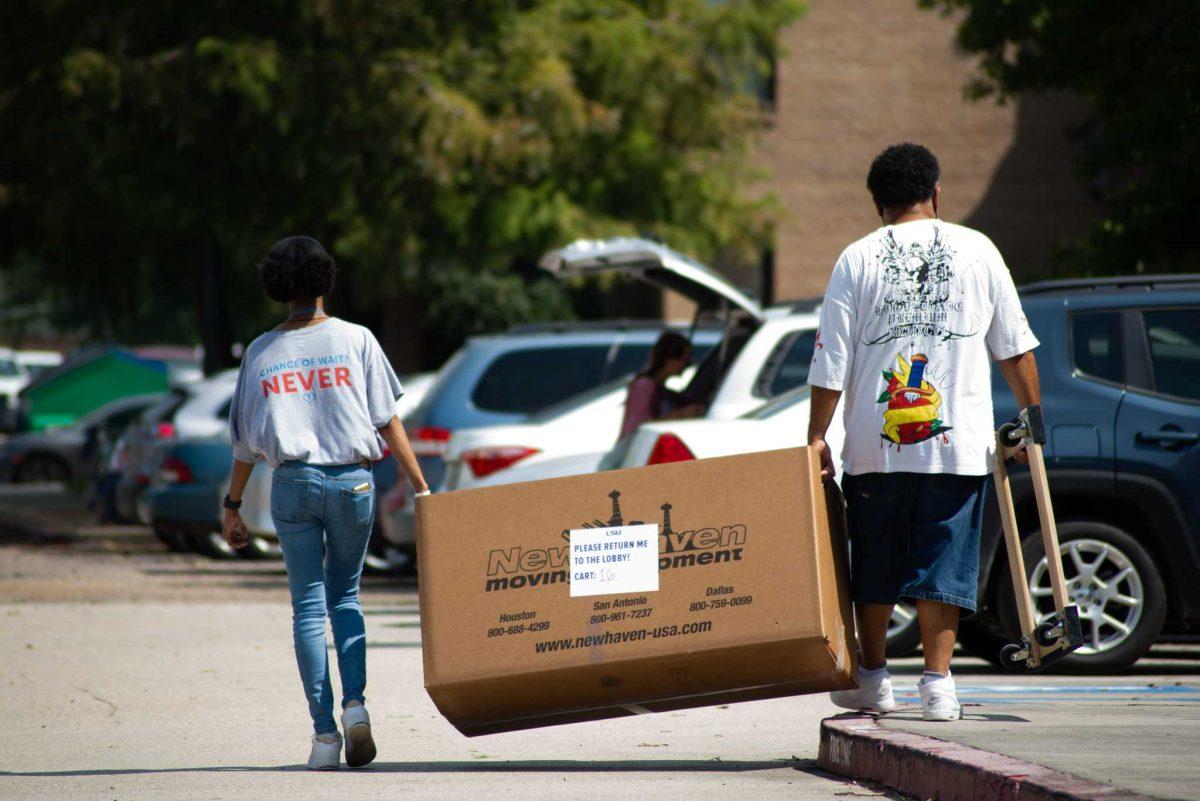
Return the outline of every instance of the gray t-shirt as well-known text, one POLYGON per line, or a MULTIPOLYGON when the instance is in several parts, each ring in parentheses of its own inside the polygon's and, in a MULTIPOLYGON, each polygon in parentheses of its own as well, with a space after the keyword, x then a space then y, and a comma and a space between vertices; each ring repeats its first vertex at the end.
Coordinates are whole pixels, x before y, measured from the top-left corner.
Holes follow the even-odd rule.
POLYGON ((376 430, 391 421, 403 388, 371 331, 333 317, 326 322, 304 328, 267 332, 254 340, 244 354, 230 411, 230 430, 235 459, 251 463, 263 458, 275 467, 291 459, 319 465, 341 465, 382 458, 381 438, 376 430))

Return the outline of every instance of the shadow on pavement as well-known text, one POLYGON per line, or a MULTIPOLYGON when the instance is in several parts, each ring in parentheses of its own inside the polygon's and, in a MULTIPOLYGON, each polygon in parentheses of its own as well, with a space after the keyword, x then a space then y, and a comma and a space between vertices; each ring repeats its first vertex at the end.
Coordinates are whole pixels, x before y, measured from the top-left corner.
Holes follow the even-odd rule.
MULTIPOLYGON (((1031 723, 1027 718, 1014 715, 989 713, 980 713, 971 711, 971 705, 964 703, 963 720, 968 721, 982 721, 994 723, 1031 723)), ((894 721, 925 722, 919 706, 910 711, 896 712, 890 712, 879 717, 878 721, 894 721)))
MULTIPOLYGON (((361 771, 371 773, 581 773, 604 772, 744 772, 790 768, 821 775, 829 775, 815 768, 815 760, 786 759, 772 760, 680 760, 530 760, 508 761, 465 760, 392 762, 376 762, 361 771)), ((28 777, 112 776, 204 772, 268 772, 306 769, 303 764, 277 766, 235 766, 189 767, 156 769, 148 768, 47 771, 0 771, 0 776, 28 777)))

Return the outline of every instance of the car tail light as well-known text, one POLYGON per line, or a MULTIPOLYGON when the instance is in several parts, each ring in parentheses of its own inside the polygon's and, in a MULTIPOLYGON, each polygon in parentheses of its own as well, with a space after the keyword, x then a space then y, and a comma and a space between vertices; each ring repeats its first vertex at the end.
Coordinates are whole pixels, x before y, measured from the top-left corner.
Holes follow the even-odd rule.
POLYGON ((176 428, 173 423, 167 422, 161 422, 156 425, 154 432, 156 437, 163 439, 167 439, 175 437, 176 433, 176 428))
POLYGON ((414 429, 409 437, 415 456, 441 456, 444 452, 452 433, 449 429, 433 426, 421 426, 414 429))
POLYGON ((194 479, 193 471, 187 463, 175 456, 169 456, 164 459, 159 471, 160 480, 166 483, 177 484, 191 483, 194 479))
POLYGON ((504 469, 529 456, 538 453, 538 449, 525 447, 513 446, 507 447, 481 448, 465 451, 462 456, 463 461, 467 464, 475 478, 480 478, 504 469))
POLYGON ((693 460, 696 458, 687 446, 675 434, 665 433, 659 436, 654 445, 646 465, 652 465, 693 460))

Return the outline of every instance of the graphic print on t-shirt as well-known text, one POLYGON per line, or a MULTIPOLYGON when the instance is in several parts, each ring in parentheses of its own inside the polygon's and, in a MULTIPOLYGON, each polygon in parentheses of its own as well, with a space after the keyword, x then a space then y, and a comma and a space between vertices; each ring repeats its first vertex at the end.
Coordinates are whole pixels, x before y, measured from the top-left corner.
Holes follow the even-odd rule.
POLYGON ((949 439, 944 435, 952 428, 945 425, 940 416, 942 400, 938 390, 924 378, 928 360, 923 353, 912 354, 910 363, 901 354, 896 357, 897 369, 883 371, 883 378, 888 383, 876 402, 887 405, 883 413, 883 426, 882 437, 897 445, 916 444, 940 435, 945 443, 949 439))
POLYGON ((842 470, 846 474, 906 472, 983 476, 992 469, 995 443, 991 388, 992 359, 1008 359, 1031 350, 1039 344, 1023 315, 1013 279, 994 244, 981 232, 933 218, 884 226, 848 245, 836 262, 820 312, 820 336, 808 378, 811 385, 843 393, 845 433, 842 470))
POLYGON ((963 310, 963 300, 951 300, 951 283, 955 276, 955 252, 942 240, 940 230, 935 227, 933 241, 927 246, 916 240, 905 247, 897 242, 891 229, 884 238, 882 251, 877 257, 885 290, 882 300, 874 309, 876 316, 883 318, 885 330, 864 341, 865 345, 872 346, 915 337, 937 337, 943 341, 969 337, 974 331, 955 331, 948 326, 949 314, 963 310))
POLYGON ((317 391, 352 386, 348 354, 340 354, 310 358, 291 359, 260 370, 259 376, 263 398, 273 394, 282 395, 300 393, 304 401, 311 404, 315 401, 317 391))

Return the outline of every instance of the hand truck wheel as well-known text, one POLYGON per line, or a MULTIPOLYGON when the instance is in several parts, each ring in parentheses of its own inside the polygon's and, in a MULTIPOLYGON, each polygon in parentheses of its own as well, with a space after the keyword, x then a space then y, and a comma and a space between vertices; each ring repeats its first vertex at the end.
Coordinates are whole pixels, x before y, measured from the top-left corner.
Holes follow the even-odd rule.
POLYGON ((1049 619, 1039 623, 1034 632, 1035 638, 1040 645, 1046 648, 1050 648, 1056 644, 1062 635, 1062 628, 1058 621, 1053 619, 1049 619))
POLYGON ((1025 650, 1021 645, 1015 644, 1007 644, 1001 649, 1000 656, 1001 664, 1006 668, 1013 670, 1023 670, 1026 666, 1026 660, 1018 655, 1025 650))
POLYGON ((1000 441, 1007 447, 1014 448, 1020 444, 1021 440, 1021 436, 1015 432, 1020 431, 1021 427, 1018 423, 1012 422, 1001 424, 997 431, 1000 441))

